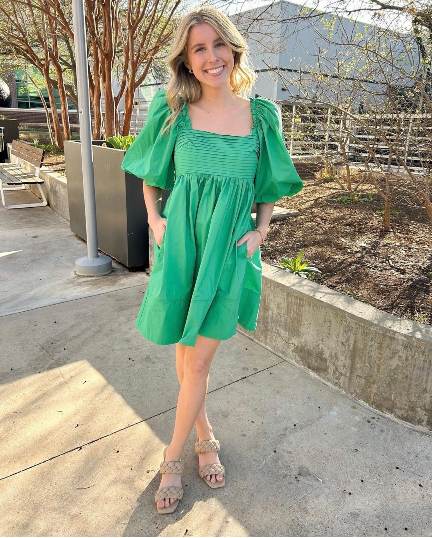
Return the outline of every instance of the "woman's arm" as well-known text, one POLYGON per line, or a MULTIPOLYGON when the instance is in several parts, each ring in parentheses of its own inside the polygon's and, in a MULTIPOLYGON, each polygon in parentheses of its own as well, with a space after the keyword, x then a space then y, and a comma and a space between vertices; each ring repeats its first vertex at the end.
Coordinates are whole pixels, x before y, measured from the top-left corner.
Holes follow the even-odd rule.
POLYGON ((272 214, 275 203, 256 203, 257 210, 256 215, 256 229, 260 231, 263 236, 263 240, 265 240, 268 232, 272 214))
POLYGON ((249 258, 266 238, 269 228, 271 218, 273 211, 274 203, 257 203, 256 220, 256 229, 248 232, 237 242, 237 246, 239 246, 247 240, 247 255, 249 258), (261 233, 256 233, 257 229, 261 233))
POLYGON ((153 233, 155 240, 159 246, 161 245, 165 231, 166 225, 166 219, 162 218, 159 212, 159 205, 158 201, 160 200, 162 190, 158 187, 147 185, 143 182, 143 192, 148 218, 148 223, 153 233))
POLYGON ((147 184, 143 183, 143 191, 144 199, 147 211, 149 225, 152 221, 156 221, 160 217, 158 200, 160 199, 161 195, 161 189, 158 187, 146 185, 147 184))

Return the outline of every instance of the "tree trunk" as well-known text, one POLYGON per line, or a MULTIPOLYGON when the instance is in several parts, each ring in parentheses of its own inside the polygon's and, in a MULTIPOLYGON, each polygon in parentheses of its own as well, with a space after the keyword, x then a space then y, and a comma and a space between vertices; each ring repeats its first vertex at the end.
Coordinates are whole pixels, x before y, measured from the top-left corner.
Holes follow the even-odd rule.
POLYGON ((431 223, 432 221, 432 203, 430 197, 425 197, 425 207, 428 218, 431 223))
POLYGON ((104 87, 105 127, 105 138, 115 135, 115 119, 114 102, 112 89, 111 72, 111 61, 107 59, 104 59, 104 69, 105 73, 104 80, 104 87))
POLYGON ((105 139, 116 134, 115 131, 115 107, 112 86, 112 74, 113 46, 112 42, 113 38, 112 29, 111 2, 105 1, 103 4, 103 42, 104 50, 100 52, 103 54, 102 68, 104 72, 103 81, 104 88, 105 128, 105 139))
POLYGON ((50 108, 54 133, 54 137, 56 145, 61 149, 65 148, 64 147, 64 140, 61 128, 54 95, 53 86, 49 74, 49 66, 44 66, 44 73, 48 95, 50 104, 50 108))
POLYGON ((32 77, 27 71, 26 74, 29 78, 36 89, 41 100, 45 113, 46 120, 51 144, 54 145, 55 143, 53 136, 53 134, 51 124, 50 113, 46 103, 46 101, 43 95, 35 81, 32 77))
POLYGON ((390 231, 391 227, 391 200, 389 184, 386 176, 385 183, 384 208, 383 217, 383 230, 386 232, 390 231))
POLYGON ((101 99, 101 63, 98 49, 95 42, 93 40, 91 44, 93 56, 93 82, 91 95, 92 99, 93 123, 92 133, 94 139, 100 139, 102 135, 101 99))
POLYGON ((70 140, 71 136, 67 98, 64 85, 62 70, 60 65, 58 61, 54 61, 57 76, 58 86, 59 95, 61 103, 61 112, 63 132, 63 136, 65 140, 70 140))
POLYGON ((58 35, 56 17, 51 11, 51 7, 48 3, 44 3, 49 24, 51 45, 48 50, 50 59, 54 66, 56 72, 57 82, 57 87, 59 94, 60 101, 63 132, 63 138, 68 141, 71 137, 67 97, 64 83, 63 72, 59 59, 59 53, 57 35, 58 35))
POLYGON ((132 85, 129 85, 126 89, 124 96, 124 114, 122 132, 123 135, 128 135, 130 132, 132 114, 133 110, 134 100, 134 93, 132 85))
POLYGON ((351 174, 350 167, 347 159, 345 162, 346 180, 346 184, 349 192, 351 193, 352 191, 352 187, 351 174))
POLYGON ((424 185, 422 189, 418 191, 417 196, 420 202, 424 205, 428 219, 432 222, 432 202, 430 194, 430 184, 432 187, 432 179, 426 176, 424 179, 424 185))

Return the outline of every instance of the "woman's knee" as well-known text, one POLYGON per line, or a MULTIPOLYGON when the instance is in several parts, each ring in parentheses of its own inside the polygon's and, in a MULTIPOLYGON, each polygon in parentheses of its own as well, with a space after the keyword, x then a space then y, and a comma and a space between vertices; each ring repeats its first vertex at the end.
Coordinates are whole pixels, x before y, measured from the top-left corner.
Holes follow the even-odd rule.
POLYGON ((207 338, 199 335, 196 342, 195 346, 187 346, 184 356, 184 370, 192 374, 206 377, 209 372, 211 364, 220 341, 218 340, 207 338))
POLYGON ((186 354, 185 356, 184 369, 184 373, 197 377, 201 377, 206 378, 209 372, 210 364, 211 361, 205 357, 194 356, 186 354))

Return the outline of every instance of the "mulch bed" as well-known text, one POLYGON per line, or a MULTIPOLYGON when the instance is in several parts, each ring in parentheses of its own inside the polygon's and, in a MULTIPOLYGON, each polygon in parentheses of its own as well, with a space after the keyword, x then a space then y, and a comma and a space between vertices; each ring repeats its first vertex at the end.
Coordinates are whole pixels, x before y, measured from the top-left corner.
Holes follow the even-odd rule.
MULTIPOLYGON (((321 274, 313 274, 313 280, 396 316, 432 325, 432 227, 422 206, 398 204, 393 210, 391 232, 382 233, 383 202, 372 186, 362 185, 359 197, 354 201, 337 183, 307 180, 303 190, 293 198, 283 198, 276 204, 291 209, 297 209, 300 214, 284 220, 272 222, 266 242, 262 247, 262 260, 269 264, 279 266, 282 258, 295 256, 300 250, 304 251, 305 259, 320 270, 321 274)), ((47 155, 44 165, 57 169, 64 167, 64 155, 47 155)))
POLYGON ((312 277, 314 281, 397 316, 427 324, 432 324, 432 225, 428 220, 422 206, 396 207, 392 215, 392 230, 386 233, 382 233, 383 201, 371 186, 363 185, 361 197, 354 201, 333 182, 326 183, 306 180, 304 189, 293 198, 283 198, 276 204, 287 208, 299 210, 300 214, 281 221, 273 222, 265 243, 262 247, 262 260, 269 264, 279 266, 282 258, 295 256, 300 250, 304 251, 305 259, 322 271, 322 275, 312 277))
POLYGON ((63 154, 56 155, 50 154, 46 154, 44 157, 43 165, 46 167, 53 169, 64 169, 65 167, 65 159, 63 154))

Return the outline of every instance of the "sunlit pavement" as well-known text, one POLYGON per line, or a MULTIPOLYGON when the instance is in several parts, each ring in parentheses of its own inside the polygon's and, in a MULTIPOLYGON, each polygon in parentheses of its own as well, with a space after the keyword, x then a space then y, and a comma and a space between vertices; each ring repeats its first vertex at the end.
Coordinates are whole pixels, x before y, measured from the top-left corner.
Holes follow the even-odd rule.
POLYGON ((207 406, 215 434, 221 443, 220 458, 226 469, 226 488, 210 490, 197 475, 197 459, 193 453, 194 431, 185 448, 184 496, 175 514, 159 515, 155 511, 153 498, 159 484, 158 467, 174 423, 178 386, 175 370, 175 346, 157 346, 143 339, 133 325, 148 277, 145 273, 133 273, 115 263, 112 275, 92 279, 79 277, 72 272, 75 259, 86 254, 86 245, 71 232, 67 223, 47 207, 8 210, 0 208, 0 436, 1 441, 0 476, 0 535, 123 536, 288 536, 292 535, 425 536, 432 534, 431 437, 376 413, 240 334, 221 344, 212 365, 207 406))

